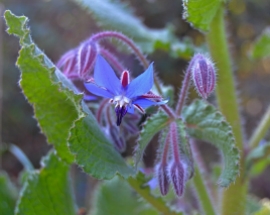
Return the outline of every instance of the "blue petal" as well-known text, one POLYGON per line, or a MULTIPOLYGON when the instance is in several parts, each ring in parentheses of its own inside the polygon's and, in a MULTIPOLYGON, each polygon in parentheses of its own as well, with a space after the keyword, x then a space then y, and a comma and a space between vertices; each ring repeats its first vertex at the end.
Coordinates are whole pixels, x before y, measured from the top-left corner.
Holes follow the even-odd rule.
POLYGON ((88 91, 95 95, 107 98, 113 98, 114 96, 113 94, 105 89, 99 87, 93 83, 84 83, 84 85, 88 91))
POLYGON ((100 55, 98 55, 97 58, 94 70, 94 79, 96 84, 107 89, 115 95, 119 95, 121 89, 121 85, 120 81, 111 67, 105 59, 100 55))
POLYGON ((133 98, 145 94, 150 91, 153 85, 153 63, 151 63, 147 70, 142 74, 135 79, 131 81, 131 83, 127 86, 126 97, 131 98, 133 98))
POLYGON ((127 112, 131 114, 134 114, 134 107, 132 105, 127 107, 127 112))
POLYGON ((139 98, 132 102, 133 104, 137 104, 138 105, 144 109, 149 107, 153 105, 160 105, 164 104, 168 102, 168 100, 159 102, 152 101, 147 99, 141 98, 139 98))

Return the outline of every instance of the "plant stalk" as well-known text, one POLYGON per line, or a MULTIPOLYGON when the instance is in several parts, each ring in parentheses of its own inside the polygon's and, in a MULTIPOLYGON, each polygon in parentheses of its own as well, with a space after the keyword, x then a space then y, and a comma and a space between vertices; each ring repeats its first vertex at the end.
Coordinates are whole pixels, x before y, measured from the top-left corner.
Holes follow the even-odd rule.
POLYGON ((221 5, 216 14, 210 26, 210 30, 207 35, 207 41, 212 58, 216 64, 217 69, 218 73, 218 81, 216 89, 216 95, 219 108, 222 113, 231 126, 233 131, 237 146, 240 152, 241 157, 240 162, 240 175, 232 185, 227 189, 223 191, 221 210, 221 215, 230 215, 235 214, 240 215, 244 215, 245 211, 247 186, 243 178, 244 178, 243 145, 243 140, 240 116, 237 103, 236 91, 233 76, 226 35, 224 19, 224 5, 221 5))

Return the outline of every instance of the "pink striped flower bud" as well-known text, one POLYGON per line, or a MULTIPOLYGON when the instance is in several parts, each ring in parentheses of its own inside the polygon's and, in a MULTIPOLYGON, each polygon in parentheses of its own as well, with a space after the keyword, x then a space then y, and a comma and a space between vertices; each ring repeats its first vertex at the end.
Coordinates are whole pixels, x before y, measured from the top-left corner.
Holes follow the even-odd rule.
POLYGON ((191 63, 191 73, 194 84, 195 87, 198 93, 203 99, 207 99, 207 98, 214 90, 216 82, 216 71, 213 62, 207 57, 201 54, 197 54, 192 58, 191 63))
POLYGON ((157 164, 156 168, 156 172, 159 186, 161 194, 164 195, 166 195, 168 193, 169 187, 169 178, 167 174, 167 165, 162 163, 162 162, 158 164, 157 164))
POLYGON ((180 160, 173 160, 170 164, 169 166, 168 173, 172 183, 174 189, 176 194, 181 197, 184 191, 185 179, 185 175, 184 168, 180 160))
POLYGON ((96 43, 90 40, 87 41, 82 43, 79 47, 77 53, 77 67, 78 73, 81 78, 85 78, 88 76, 89 76, 90 71, 93 69, 98 52, 96 43))

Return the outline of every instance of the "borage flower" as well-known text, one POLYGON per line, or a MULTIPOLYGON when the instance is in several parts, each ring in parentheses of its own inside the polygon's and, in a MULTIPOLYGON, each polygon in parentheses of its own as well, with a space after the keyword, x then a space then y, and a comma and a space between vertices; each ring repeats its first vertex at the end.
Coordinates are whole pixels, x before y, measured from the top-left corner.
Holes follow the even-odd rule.
POLYGON ((89 82, 85 83, 85 86, 88 91, 95 95, 112 99, 109 101, 115 105, 115 111, 117 118, 117 127, 121 124, 122 119, 127 113, 134 113, 134 107, 138 109, 140 112, 144 113, 144 109, 153 105, 159 105, 164 104, 168 101, 160 101, 163 99, 159 96, 154 94, 150 91, 153 85, 153 62, 145 72, 130 82, 129 72, 125 70, 122 73, 120 81, 111 67, 107 62, 102 56, 98 55, 95 66, 94 71, 94 82, 89 82))

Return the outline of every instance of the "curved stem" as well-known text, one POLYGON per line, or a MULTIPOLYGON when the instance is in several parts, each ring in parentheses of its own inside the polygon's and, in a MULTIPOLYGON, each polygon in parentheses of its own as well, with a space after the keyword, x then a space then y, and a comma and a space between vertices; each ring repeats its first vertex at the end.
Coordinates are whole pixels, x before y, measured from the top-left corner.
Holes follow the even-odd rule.
MULTIPOLYGON (((109 31, 105 31, 96 34, 91 37, 90 40, 97 41, 108 38, 114 38, 118 39, 126 44, 134 53, 142 64, 145 70, 146 69, 147 69, 149 65, 149 63, 145 56, 135 44, 133 41, 123 34, 118 32, 109 31)), ((160 86, 159 81, 156 75, 154 77, 154 83, 156 87, 159 94, 162 95, 161 87, 160 86)))
POLYGON ((158 211, 164 215, 184 215, 180 212, 175 212, 171 211, 171 210, 161 198, 158 198, 151 195, 149 188, 145 187, 146 188, 142 187, 138 180, 137 180, 134 178, 130 177, 127 181, 128 181, 129 185, 139 194, 151 205, 158 211))
POLYGON ((250 139, 249 144, 249 145, 251 148, 255 148, 263 138, 266 134, 270 126, 270 105, 267 110, 261 120, 255 131, 250 139))
POLYGON ((216 14, 210 26, 210 30, 207 35, 207 40, 209 48, 212 58, 216 64, 219 79, 216 88, 216 94, 219 107, 222 113, 225 117, 232 127, 238 149, 240 150, 241 157, 240 162, 240 175, 232 185, 227 189, 223 192, 223 196, 221 212, 222 215, 232 215, 230 214, 245 215, 245 203, 247 189, 246 184, 244 181, 244 177, 243 146, 243 140, 240 116, 239 113, 237 103, 236 93, 231 66, 231 64, 226 36, 224 18, 224 8, 222 4, 216 14))

